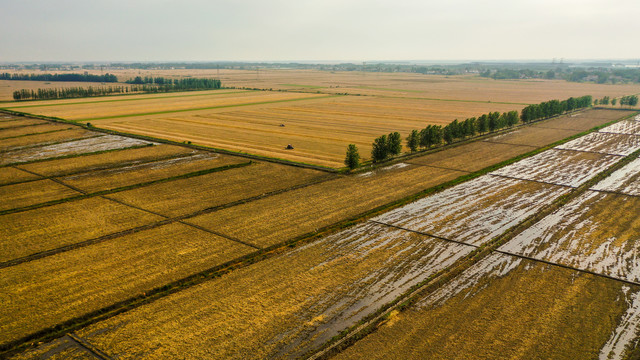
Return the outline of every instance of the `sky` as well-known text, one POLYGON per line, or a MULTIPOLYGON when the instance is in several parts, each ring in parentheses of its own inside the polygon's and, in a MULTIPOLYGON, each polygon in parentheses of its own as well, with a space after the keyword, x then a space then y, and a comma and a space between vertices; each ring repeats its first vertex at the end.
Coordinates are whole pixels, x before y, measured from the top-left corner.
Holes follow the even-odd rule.
POLYGON ((640 31, 640 1, 634 0, 474 0, 145 0, 0 0, 0 62, 29 62, 206 61, 368 61, 421 60, 502 60, 601 59, 640 59, 640 52, 636 38, 640 31))

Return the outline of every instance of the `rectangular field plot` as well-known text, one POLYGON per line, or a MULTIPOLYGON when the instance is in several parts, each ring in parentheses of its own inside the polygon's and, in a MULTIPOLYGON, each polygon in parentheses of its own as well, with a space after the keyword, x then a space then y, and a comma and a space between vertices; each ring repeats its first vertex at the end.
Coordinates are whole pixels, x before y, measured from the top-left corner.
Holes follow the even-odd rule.
POLYGON ((576 133, 576 130, 562 130, 546 128, 528 127, 521 127, 519 129, 503 134, 492 137, 484 141, 518 145, 522 145, 529 146, 533 148, 537 148, 566 138, 576 133))
POLYGON ((79 129, 75 126, 66 124, 50 123, 47 122, 41 125, 20 127, 5 129, 0 129, 0 140, 5 140, 8 138, 18 137, 50 132, 54 131, 58 131, 68 129, 79 129))
POLYGON ((109 355, 123 359, 134 359, 142 357, 178 357, 186 351, 195 358, 243 359, 288 358, 298 357, 374 311, 413 285, 465 255, 471 249, 462 245, 450 243, 407 232, 369 223, 358 226, 335 235, 209 281, 83 329, 77 334, 109 355))
POLYGON ((111 234, 159 221, 164 218, 101 198, 89 198, 77 201, 73 201, 32 210, 4 215, 0 215, 0 262, 14 259, 111 234))
POLYGON ((21 182, 26 181, 30 181, 40 179, 41 177, 19 169, 11 167, 0 167, 0 186, 3 185, 21 182))
POLYGON ((261 247, 271 246, 314 231, 409 195, 419 192, 428 188, 463 175, 462 172, 417 166, 400 167, 396 166, 378 169, 374 172, 361 174, 356 177, 344 177, 265 198, 191 218, 185 221, 234 237, 261 247))
MULTIPOLYGON (((25 162, 63 156, 80 154, 138 146, 146 145, 151 143, 147 141, 114 135, 102 135, 84 139, 70 141, 62 143, 18 150, 2 153, 0 160, 0 165, 12 163, 16 163, 25 162)), ((87 132, 92 135, 96 133, 87 132)))
POLYGON ((604 129, 600 130, 600 132, 616 133, 623 134, 636 135, 640 136, 640 121, 634 120, 623 120, 621 121, 609 126, 604 129))
POLYGON ((95 171, 58 178, 65 183, 90 193, 104 190, 108 190, 151 181, 168 178, 174 176, 221 167, 229 165, 249 162, 245 159, 210 153, 204 153, 176 158, 140 164, 130 165, 125 167, 95 171))
POLYGON ((636 111, 625 111, 601 109, 591 109, 589 110, 583 111, 552 119, 533 124, 532 127, 545 127, 557 129, 579 130, 584 131, 633 114, 636 111))
POLYGON ((614 134, 602 132, 594 132, 556 147, 558 149, 592 152, 605 154, 625 156, 629 155, 640 148, 640 136, 627 135, 621 134, 614 134))
POLYGON ((319 171, 275 164, 274 163, 256 163, 245 167, 162 183, 108 195, 109 197, 149 210, 169 216, 177 216, 184 215, 208 208, 264 194, 268 192, 285 189, 325 178, 327 174, 319 171))
POLYGON ((454 187, 404 206, 372 219, 379 222, 450 239, 479 245, 499 235, 509 228, 537 212, 541 208, 558 197, 568 192, 568 188, 545 184, 490 176, 486 175, 454 187))
POLYGON ((622 195, 593 192, 588 192, 548 216, 501 247, 503 250, 612 276, 632 281, 640 281, 640 265, 637 260, 637 255, 640 250, 638 243, 640 239, 640 198, 622 195))
MULTIPOLYGON (((73 128, 73 129, 50 133, 30 135, 16 138, 5 139, 0 142, 0 160, 11 156, 15 153, 27 151, 26 148, 30 148, 68 141, 96 136, 96 134, 92 132, 77 128, 73 128)), ((0 164, 9 163, 5 161, 0 164)))
POLYGON ((10 341, 141 294, 152 289, 213 267, 256 250, 249 247, 179 223, 174 223, 113 239, 100 243, 13 266, 0 270, 0 301, 3 305, 3 310, 0 314, 0 343, 10 341))
POLYGON ((636 339, 639 321, 640 289, 630 288, 622 283, 587 274, 498 254, 494 254, 482 260, 442 287, 401 312, 394 312, 388 321, 380 326, 373 332, 338 355, 336 359, 378 359, 401 358, 428 359, 518 359, 530 358, 551 359, 623 359, 624 348, 636 339))
POLYGON ((4 118, 0 118, 0 131, 3 131, 3 129, 7 129, 27 126, 38 125, 48 124, 49 122, 42 120, 20 117, 8 117, 4 118))
POLYGON ((634 196, 640 196, 640 157, 622 168, 618 170, 605 179, 598 183, 593 189, 605 191, 618 192, 634 196))
POLYGON ((81 193, 48 179, 43 179, 19 184, 0 186, 0 211, 25 207, 28 206, 71 197, 81 195, 81 193))
POLYGON ((471 172, 479 170, 491 165, 507 160, 532 150, 534 148, 525 146, 502 144, 477 141, 466 144, 441 150, 435 153, 409 159, 407 163, 445 168, 471 172))
POLYGON ((103 170, 107 169, 133 165, 157 160, 187 156, 198 153, 198 151, 189 148, 177 146, 161 144, 151 146, 147 146, 140 148, 126 149, 105 153, 69 158, 44 161, 19 165, 15 167, 40 174, 44 176, 60 176, 92 171, 103 170))
POLYGON ((531 180, 566 186, 577 187, 600 172, 606 169, 621 159, 617 156, 581 152, 565 151, 552 149, 522 160, 491 173, 491 174, 525 180, 531 180))
POLYGON ((194 109, 237 106, 255 103, 266 103, 276 101, 311 98, 325 95, 262 91, 222 91, 220 92, 209 92, 202 94, 193 92, 175 93, 173 97, 164 97, 148 95, 129 99, 137 101, 99 101, 108 99, 119 100, 124 99, 102 98, 92 98, 93 101, 80 102, 75 99, 66 103, 57 101, 46 104, 42 107, 30 107, 28 112, 34 114, 53 116, 69 120, 78 120, 94 122, 94 118, 114 118, 139 114, 170 112, 182 112, 194 109))

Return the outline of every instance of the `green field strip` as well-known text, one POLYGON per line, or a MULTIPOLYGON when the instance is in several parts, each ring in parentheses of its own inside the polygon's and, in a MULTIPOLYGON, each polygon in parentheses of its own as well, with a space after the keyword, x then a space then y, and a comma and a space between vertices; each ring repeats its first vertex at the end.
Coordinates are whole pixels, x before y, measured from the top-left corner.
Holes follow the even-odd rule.
POLYGON ((90 121, 121 118, 156 115, 177 113, 195 111, 240 107, 256 105, 260 105, 280 103, 299 101, 323 99, 328 98, 338 97, 341 95, 328 95, 326 96, 308 97, 300 98, 277 100, 256 102, 239 104, 220 105, 216 106, 196 108, 173 110, 154 112, 141 113, 112 116, 89 118, 73 120, 74 122, 85 121, 90 121))
MULTIPOLYGON (((293 248, 314 241, 319 238, 351 226, 388 211, 478 177, 508 165, 612 124, 623 119, 617 119, 601 125, 512 158, 474 172, 429 188, 414 194, 377 207, 338 222, 254 252, 220 265, 163 286, 136 297, 55 326, 10 343, 0 345, 0 355, 19 352, 34 346, 35 342, 49 341, 86 326, 149 303, 172 294, 261 261, 289 251, 293 248)), ((402 310, 414 297, 407 300, 397 299, 373 314, 373 320, 369 317, 353 327, 344 331, 332 340, 343 341, 348 334, 349 339, 362 335, 361 328, 372 330, 368 324, 375 320, 384 320, 393 306, 402 310)), ((409 290, 410 295, 416 295, 427 289, 439 286, 459 274, 462 270, 455 266, 437 273, 409 290)), ((209 212, 266 197, 264 194, 250 199, 246 199, 204 210, 209 212)), ((487 243, 461 261, 472 262, 469 266, 481 259, 476 256, 487 250, 487 243)), ((328 353, 333 354, 335 343, 328 343, 329 347, 312 358, 323 358, 328 353)), ((173 219, 178 221, 199 215, 202 211, 173 219)), ((607 171, 613 172, 624 165, 622 160, 607 171)), ((526 219, 522 223, 531 222, 530 226, 537 221, 526 219)), ((520 224, 507 231, 512 233, 520 224)), ((582 186, 593 186, 590 181, 582 186)), ((308 183, 296 187, 309 186, 308 183)), ((162 220, 162 225, 169 222, 162 220)), ((496 248, 503 243, 496 243, 496 248)), ((284 192, 283 189, 275 192, 284 192)))
MULTIPOLYGON (((0 211, 0 215, 21 212, 58 204, 65 202, 79 200, 86 198, 111 194, 123 191, 130 190, 155 184, 168 182, 180 179, 184 179, 197 176, 248 166, 254 162, 250 161, 242 163, 227 165, 188 173, 151 181, 96 192, 88 193, 82 190, 62 182, 54 177, 43 177, 59 183, 83 194, 33 205, 29 206, 0 211)), ((42 177, 42 175, 23 169, 22 170, 42 177)))
POLYGON ((67 128, 63 129, 53 130, 35 133, 31 133, 13 136, 8 137, 4 137, 0 138, 0 140, 12 139, 17 138, 35 135, 47 134, 52 133, 63 131, 71 129, 72 128, 67 128))
MULTIPOLYGON (((98 103, 123 102, 139 101, 148 100, 165 99, 189 97, 200 96, 212 96, 226 94, 253 92, 255 90, 238 90, 234 91, 229 91, 212 94, 190 94, 167 96, 160 96, 131 99, 118 99, 100 100, 81 102, 73 102, 54 104, 36 104, 30 103, 29 105, 7 106, 0 108, 1 109, 15 109, 37 107, 62 106, 71 105, 93 104, 98 103)), ((116 97, 125 96, 139 96, 142 94, 122 94, 116 97)), ((52 98, 48 100, 35 100, 38 101, 52 101, 52 98)), ((53 99, 54 100, 66 100, 64 99, 53 99)))

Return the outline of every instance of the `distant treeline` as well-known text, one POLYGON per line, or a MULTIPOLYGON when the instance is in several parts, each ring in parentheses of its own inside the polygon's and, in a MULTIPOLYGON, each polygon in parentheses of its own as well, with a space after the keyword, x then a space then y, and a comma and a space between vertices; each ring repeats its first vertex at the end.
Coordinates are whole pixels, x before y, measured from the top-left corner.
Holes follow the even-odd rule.
POLYGON ((63 81, 70 82, 119 82, 116 76, 112 74, 97 75, 73 73, 67 74, 20 74, 0 73, 0 80, 16 80, 39 81, 44 81, 59 82, 63 81))
POLYGON ((190 90, 213 89, 217 89, 221 88, 221 81, 217 79, 201 78, 168 79, 163 77, 143 77, 138 76, 131 80, 126 81, 126 83, 140 85, 151 85, 153 86, 145 88, 150 92, 158 92, 180 90, 190 90))
MULTIPOLYGON (((592 95, 575 98, 572 97, 564 101, 553 100, 525 107, 520 114, 516 111, 504 112, 493 112, 461 121, 455 120, 445 126, 437 125, 429 125, 421 130, 412 130, 406 139, 407 145, 412 152, 441 145, 443 141, 447 144, 480 134, 488 133, 516 125, 521 121, 525 123, 558 115, 565 112, 592 106, 592 95)), ((397 131, 377 138, 373 142, 371 155, 373 162, 383 161, 391 156, 400 154, 401 148, 399 144, 400 135, 397 131)), ((358 151, 352 143, 348 151, 345 163, 351 168, 350 156, 358 151)), ((633 102, 632 96, 626 97, 625 103, 633 102)))
POLYGON ((85 88, 79 87, 75 87, 56 89, 36 89, 38 90, 23 89, 13 92, 13 97, 15 101, 28 100, 38 100, 57 99, 76 98, 108 95, 122 93, 134 92, 135 90, 123 86, 111 87, 90 87, 85 88))
POLYGON ((525 68, 526 69, 514 69, 508 68, 488 69, 482 72, 479 76, 491 78, 498 80, 503 79, 530 79, 534 78, 543 79, 562 79, 572 82, 592 82, 600 84, 611 83, 611 84, 622 83, 640 83, 640 69, 630 68, 565 68, 559 67, 543 71, 525 68))
POLYGON ((116 94, 133 93, 154 93, 176 91, 218 89, 222 86, 220 80, 210 79, 194 79, 190 78, 171 81, 160 85, 152 84, 144 84, 140 85, 134 84, 129 86, 101 87, 86 87, 88 88, 77 87, 57 89, 38 89, 36 90, 24 89, 13 92, 13 97, 15 101, 30 100, 36 100, 59 99, 101 96, 116 94))

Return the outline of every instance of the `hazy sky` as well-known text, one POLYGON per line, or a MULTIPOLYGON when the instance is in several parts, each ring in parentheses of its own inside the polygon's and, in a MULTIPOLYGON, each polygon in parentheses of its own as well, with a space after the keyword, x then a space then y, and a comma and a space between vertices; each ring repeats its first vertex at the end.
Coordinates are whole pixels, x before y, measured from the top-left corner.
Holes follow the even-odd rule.
POLYGON ((121 0, 0 0, 0 61, 206 61, 229 60, 247 61, 314 60, 366 60, 559 59, 633 59, 640 58, 637 36, 640 32, 640 0, 441 0, 121 0))

